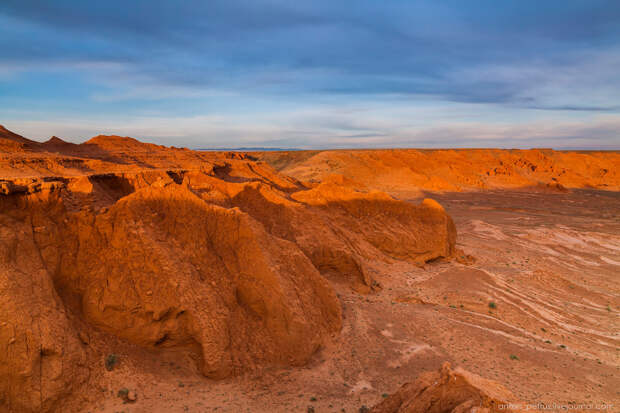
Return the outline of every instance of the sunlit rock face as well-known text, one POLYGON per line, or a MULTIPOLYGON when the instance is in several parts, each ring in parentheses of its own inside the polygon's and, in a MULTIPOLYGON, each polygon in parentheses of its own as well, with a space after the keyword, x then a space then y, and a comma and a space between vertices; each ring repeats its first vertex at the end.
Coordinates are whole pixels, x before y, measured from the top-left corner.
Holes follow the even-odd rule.
POLYGON ((121 340, 156 354, 174 349, 190 356, 204 376, 217 379, 269 366, 302 366, 342 326, 341 305, 328 279, 364 294, 382 288, 372 277, 371 263, 406 261, 417 265, 453 254, 457 234, 451 219, 437 202, 428 200, 416 205, 333 178, 319 185, 298 181, 249 156, 231 153, 204 153, 140 143, 130 138, 100 136, 78 146, 55 138, 40 144, 3 130, 2 134, 0 216, 0 346, 8 350, 0 354, 0 403, 10 411, 58 411, 64 398, 98 377, 94 360, 100 357, 92 348, 105 348, 107 340, 121 340), (97 331, 98 344, 86 338, 89 331, 97 331))

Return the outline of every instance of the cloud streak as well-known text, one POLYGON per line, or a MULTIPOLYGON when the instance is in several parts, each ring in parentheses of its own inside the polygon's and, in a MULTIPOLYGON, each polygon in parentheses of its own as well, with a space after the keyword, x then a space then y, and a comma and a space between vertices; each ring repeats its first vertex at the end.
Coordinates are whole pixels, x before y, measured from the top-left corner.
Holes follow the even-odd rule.
MULTIPOLYGON (((337 2, 322 0, 310 2, 222 0, 177 2, 158 0, 88 2, 65 0, 3 0, 0 7, 0 118, 47 121, 51 114, 81 124, 96 115, 110 120, 100 123, 103 130, 123 119, 129 122, 147 117, 164 119, 225 118, 251 122, 234 128, 249 132, 259 115, 275 123, 258 134, 265 139, 282 139, 280 121, 292 111, 308 114, 303 129, 317 136, 316 144, 324 145, 319 133, 330 133, 335 146, 346 136, 364 137, 366 143, 387 142, 399 143, 399 133, 385 132, 404 120, 389 114, 385 108, 407 119, 431 115, 440 129, 475 123, 515 125, 543 117, 547 123, 566 122, 567 113, 583 122, 597 113, 620 114, 620 24, 620 5, 617 1, 589 0, 532 2, 528 1, 422 1, 418 2, 361 0, 337 2), (343 127, 312 123, 313 117, 332 106, 349 108, 363 106, 375 113, 376 122, 384 124, 380 129, 359 130, 351 120, 343 127), (469 105, 466 118, 453 116, 454 106, 469 105)), ((169 143, 193 142, 196 136, 173 134, 169 143)), ((506 135, 507 142, 518 142, 506 135)))
POLYGON ((432 122, 410 122, 387 119, 381 114, 363 114, 359 111, 341 112, 333 111, 290 111, 284 116, 265 115, 255 116, 225 115, 182 117, 133 117, 130 123, 125 120, 95 119, 57 119, 42 121, 19 121, 5 125, 29 137, 44 140, 52 134, 65 137, 74 142, 81 142, 91 137, 90 131, 96 130, 102 133, 136 137, 153 143, 170 144, 182 138, 184 145, 194 148, 242 147, 247 146, 315 148, 377 148, 400 147, 426 148, 471 147, 527 148, 540 147, 599 149, 618 149, 614 144, 620 125, 620 115, 599 115, 579 121, 568 119, 552 123, 542 120, 529 120, 517 123, 511 122, 456 121, 443 125, 437 125, 432 122))

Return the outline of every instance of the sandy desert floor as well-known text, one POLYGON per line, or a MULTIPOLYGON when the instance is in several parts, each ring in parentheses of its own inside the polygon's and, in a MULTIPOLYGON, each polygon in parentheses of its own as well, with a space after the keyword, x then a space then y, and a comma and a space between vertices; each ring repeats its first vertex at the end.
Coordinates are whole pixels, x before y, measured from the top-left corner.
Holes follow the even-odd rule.
POLYGON ((374 274, 382 289, 369 295, 360 295, 346 286, 334 282, 343 307, 343 330, 321 349, 306 367, 270 370, 221 381, 206 380, 195 368, 192 361, 172 352, 152 354, 117 342, 119 367, 104 374, 100 396, 90 402, 84 412, 357 412, 374 405, 425 370, 436 370, 445 361, 507 386, 521 401, 570 407, 585 404, 617 412, 620 405, 620 277, 620 193, 577 189, 568 193, 497 191, 428 194, 442 203, 454 220, 458 231, 459 260, 431 262, 422 268, 401 262, 391 268, 382 268, 374 274), (123 404, 116 394, 122 387, 136 392, 138 399, 134 404, 123 404))

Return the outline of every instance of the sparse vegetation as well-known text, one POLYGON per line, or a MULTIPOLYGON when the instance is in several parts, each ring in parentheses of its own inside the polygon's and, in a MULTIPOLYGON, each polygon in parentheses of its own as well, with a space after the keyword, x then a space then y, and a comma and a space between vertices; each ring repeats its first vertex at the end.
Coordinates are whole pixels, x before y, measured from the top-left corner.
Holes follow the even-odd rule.
POLYGON ((108 371, 112 371, 119 361, 118 356, 115 354, 110 354, 106 357, 105 362, 105 367, 108 371))
POLYGON ((511 360, 519 360, 518 356, 517 356, 513 354, 511 354, 510 357, 511 360))

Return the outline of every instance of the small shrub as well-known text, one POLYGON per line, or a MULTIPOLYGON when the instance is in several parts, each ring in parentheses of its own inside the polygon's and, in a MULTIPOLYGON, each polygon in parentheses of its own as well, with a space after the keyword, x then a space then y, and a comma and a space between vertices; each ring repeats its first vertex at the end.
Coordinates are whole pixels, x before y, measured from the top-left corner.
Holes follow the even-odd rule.
POLYGON ((128 394, 129 394, 129 390, 126 388, 122 388, 118 391, 117 395, 119 398, 123 398, 123 399, 127 398, 128 394))
POLYGON ((317 398, 313 396, 313 397, 310 398, 310 401, 315 402, 317 401, 317 398))
POLYGON ((118 363, 119 362, 118 357, 116 354, 110 354, 106 357, 105 362, 105 367, 108 371, 112 371, 114 368, 118 363))
POLYGON ((511 354, 510 357, 511 360, 519 360, 518 356, 517 356, 513 354, 511 354))
POLYGON ((488 308, 494 309, 498 308, 497 307, 496 303, 492 301, 490 302, 489 302, 488 306, 490 307, 488 308))

